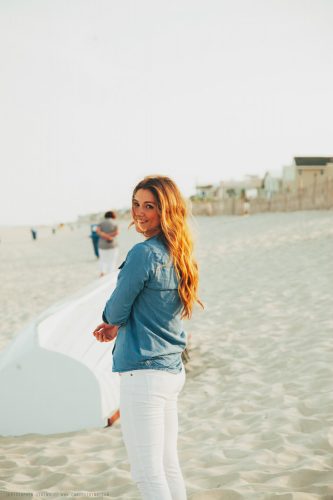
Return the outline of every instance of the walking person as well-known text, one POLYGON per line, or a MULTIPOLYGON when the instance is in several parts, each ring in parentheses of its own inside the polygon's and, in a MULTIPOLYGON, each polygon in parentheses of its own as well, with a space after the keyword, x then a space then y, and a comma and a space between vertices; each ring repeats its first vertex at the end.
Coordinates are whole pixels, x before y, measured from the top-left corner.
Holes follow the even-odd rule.
POLYGON ((100 238, 96 231, 97 227, 98 227, 97 224, 91 224, 90 226, 91 232, 90 237, 92 241, 94 253, 97 259, 98 257, 99 259, 99 250, 98 246, 99 238, 100 238))
POLYGON ((130 250, 118 276, 116 288, 107 302, 103 314, 103 322, 93 332, 99 342, 107 342, 116 338, 113 354, 113 371, 120 373, 120 418, 123 436, 131 467, 131 474, 140 491, 142 498, 146 500, 186 500, 185 486, 178 459, 177 444, 178 428, 177 399, 185 381, 185 373, 181 356, 186 344, 186 335, 183 329, 182 318, 190 318, 195 301, 201 303, 198 297, 198 268, 192 254, 193 245, 186 219, 186 204, 174 182, 168 177, 150 176, 143 179, 134 189, 132 200, 132 217, 136 230, 144 236, 145 240, 137 244, 130 250))
POLYGON ((96 227, 96 233, 99 237, 98 244, 98 250, 100 266, 100 277, 110 273, 116 270, 116 267, 118 255, 118 243, 115 237, 119 234, 118 227, 114 222, 116 215, 114 211, 107 211, 104 216, 104 220, 96 227))

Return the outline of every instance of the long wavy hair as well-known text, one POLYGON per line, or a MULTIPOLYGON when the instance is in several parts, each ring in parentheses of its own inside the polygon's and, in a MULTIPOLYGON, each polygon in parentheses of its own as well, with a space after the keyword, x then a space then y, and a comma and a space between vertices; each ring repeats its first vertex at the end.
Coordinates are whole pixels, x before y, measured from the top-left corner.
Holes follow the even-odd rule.
MULTIPOLYGON (((161 176, 147 176, 135 186, 133 193, 133 198, 138 190, 143 189, 149 190, 154 196, 157 202, 162 234, 173 261, 178 279, 178 291, 183 307, 181 317, 190 319, 195 301, 204 307, 198 296, 198 284, 199 280, 198 267, 193 255, 193 242, 190 230, 187 221, 187 208, 186 203, 175 183, 169 177, 161 176)), ((132 209, 132 216, 134 221, 134 215, 132 209)))

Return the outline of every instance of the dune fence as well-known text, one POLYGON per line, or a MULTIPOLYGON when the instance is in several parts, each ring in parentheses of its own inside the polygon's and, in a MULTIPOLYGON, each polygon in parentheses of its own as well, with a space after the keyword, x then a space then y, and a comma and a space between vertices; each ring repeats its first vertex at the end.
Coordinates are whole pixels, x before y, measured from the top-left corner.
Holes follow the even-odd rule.
POLYGON ((257 198, 253 198, 247 201, 241 198, 233 197, 224 199, 206 200, 196 200, 192 201, 192 211, 194 215, 237 215, 252 214, 266 212, 283 212, 303 210, 308 210, 333 209, 333 180, 329 179, 322 182, 317 182, 313 185, 298 189, 298 191, 280 192, 269 195, 268 193, 261 193, 257 198))

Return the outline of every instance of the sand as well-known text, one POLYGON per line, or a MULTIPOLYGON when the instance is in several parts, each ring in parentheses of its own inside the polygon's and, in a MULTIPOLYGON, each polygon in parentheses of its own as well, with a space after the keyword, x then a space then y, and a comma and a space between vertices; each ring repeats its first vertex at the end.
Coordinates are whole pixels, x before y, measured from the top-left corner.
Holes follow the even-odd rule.
MULTIPOLYGON (((204 313, 198 309, 186 327, 192 335, 192 357, 187 369, 187 381, 179 402, 180 426, 179 451, 189 499, 260 500, 296 500, 333 499, 333 316, 333 211, 315 211, 281 214, 263 214, 246 217, 197 218, 197 253, 201 270, 201 296, 206 306, 204 313)), ((18 491, 21 498, 31 498, 33 492, 41 498, 88 498, 138 499, 139 495, 131 479, 118 421, 111 429, 93 429, 67 434, 46 436, 0 437, 0 498, 13 498, 18 491)), ((87 227, 72 230, 66 229, 53 236, 48 228, 40 232, 40 239, 33 243, 27 229, 0 230, 1 309, 0 340, 2 348, 36 314, 84 286, 98 276, 98 265, 93 255, 87 227)), ((127 233, 126 224, 121 222, 121 258, 137 237, 133 232, 127 233)))

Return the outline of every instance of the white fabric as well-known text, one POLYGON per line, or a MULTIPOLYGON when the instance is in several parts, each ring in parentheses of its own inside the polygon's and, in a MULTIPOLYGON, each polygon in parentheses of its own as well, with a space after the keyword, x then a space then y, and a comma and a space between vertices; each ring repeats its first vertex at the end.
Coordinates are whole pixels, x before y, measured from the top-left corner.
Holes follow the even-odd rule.
POLYGON ((185 486, 178 460, 177 445, 178 428, 177 399, 185 381, 185 372, 184 367, 179 374, 172 373, 160 370, 139 370, 121 373, 120 382, 120 418, 123 436, 131 467, 131 472, 133 479, 136 483, 144 500, 186 500, 185 486))
POLYGON ((95 281, 62 302, 54 305, 35 318, 17 335, 0 354, 0 435, 53 434, 76 431, 88 428, 105 427, 108 418, 119 409, 119 396, 120 376, 112 371, 112 352, 114 341, 107 343, 97 342, 92 332, 100 321, 101 307, 115 287, 118 273, 115 272, 95 281), (24 419, 22 415, 20 408, 24 408, 24 419))
POLYGON ((104 249, 100 249, 99 247, 99 254, 100 270, 103 275, 108 274, 115 271, 116 269, 118 255, 119 251, 118 247, 114 247, 116 248, 104 249))

